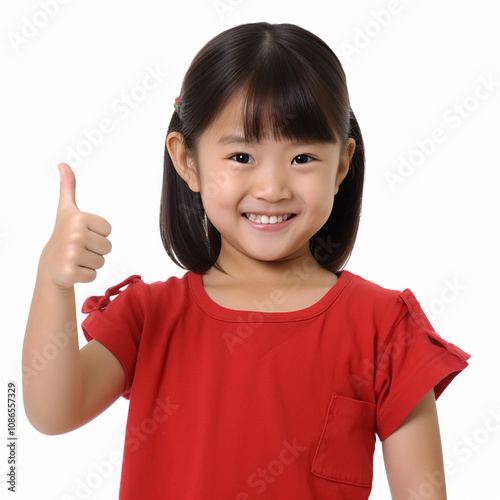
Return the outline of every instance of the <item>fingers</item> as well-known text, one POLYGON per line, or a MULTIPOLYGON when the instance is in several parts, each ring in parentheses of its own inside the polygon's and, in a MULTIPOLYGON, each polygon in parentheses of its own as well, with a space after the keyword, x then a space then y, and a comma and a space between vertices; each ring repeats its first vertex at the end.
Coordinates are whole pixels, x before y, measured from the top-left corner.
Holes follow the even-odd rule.
POLYGON ((106 237, 111 233, 112 228, 109 222, 104 218, 97 215, 93 214, 86 213, 86 220, 88 229, 93 232, 106 237))
POLYGON ((68 272, 67 275, 72 277, 70 282, 73 284, 76 283, 89 283, 93 281, 97 276, 97 270, 83 267, 80 266, 76 271, 70 274, 68 272))
MULTIPOLYGON (((97 274, 96 270, 102 268, 105 262, 104 255, 108 254, 111 250, 111 242, 106 238, 88 229, 86 224, 82 227, 80 220, 77 225, 74 224, 71 231, 57 247, 57 260, 53 258, 54 266, 53 264, 54 275, 57 279, 57 283, 64 287, 72 286, 75 283, 79 282, 86 283, 94 280, 97 274)), ((81 218, 87 214, 79 212, 74 217, 81 218)))
POLYGON ((104 266, 105 260, 103 256, 99 254, 90 251, 86 251, 88 252, 83 253, 80 258, 78 262, 78 267, 82 268, 86 268, 92 270, 98 270, 104 266))
POLYGON ((85 248, 89 251, 99 255, 103 256, 110 253, 112 248, 111 242, 106 238, 95 232, 89 231, 85 239, 85 248))
POLYGON ((60 182, 59 199, 54 230, 41 255, 40 265, 60 288, 69 288, 78 282, 91 282, 96 278, 97 272, 104 264, 104 256, 111 251, 111 242, 106 238, 111 232, 111 226, 107 220, 97 215, 80 211, 76 203, 76 179, 73 171, 67 163, 59 163, 60 182))
POLYGON ((71 261, 73 268, 80 266, 97 269, 103 266, 104 262, 103 256, 110 253, 112 247, 111 242, 105 237, 111 232, 111 226, 106 220, 98 216, 79 211, 75 213, 68 219, 67 226, 67 235, 65 238, 65 245, 61 245, 62 257, 66 260, 71 261))

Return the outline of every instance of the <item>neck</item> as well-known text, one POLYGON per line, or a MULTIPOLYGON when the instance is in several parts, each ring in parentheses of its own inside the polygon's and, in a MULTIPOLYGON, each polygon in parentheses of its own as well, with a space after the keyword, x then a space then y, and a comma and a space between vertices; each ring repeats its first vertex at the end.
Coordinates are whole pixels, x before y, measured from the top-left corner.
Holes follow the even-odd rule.
POLYGON ((319 264, 315 260, 308 248, 307 249, 285 260, 275 261, 270 262, 266 261, 261 261, 250 258, 242 259, 240 255, 237 262, 226 256, 217 260, 225 273, 224 273, 212 267, 206 274, 220 282, 230 282, 243 284, 247 287, 258 289, 273 288, 277 286, 305 284, 309 281, 314 281, 318 276, 329 272, 319 264))

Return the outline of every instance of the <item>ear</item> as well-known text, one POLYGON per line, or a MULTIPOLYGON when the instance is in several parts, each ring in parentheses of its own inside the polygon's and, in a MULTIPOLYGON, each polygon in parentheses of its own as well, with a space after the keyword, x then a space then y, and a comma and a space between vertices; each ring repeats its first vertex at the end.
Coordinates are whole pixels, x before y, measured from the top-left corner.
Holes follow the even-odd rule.
POLYGON ((335 187, 334 194, 337 194, 341 183, 345 178, 349 170, 350 162, 355 151, 356 143, 353 138, 349 138, 347 142, 345 151, 339 162, 339 164, 336 176, 335 187))
POLYGON ((183 136, 178 132, 172 132, 167 135, 166 142, 166 147, 175 168, 180 177, 185 181, 193 192, 200 192, 200 185, 197 171, 192 158, 187 153, 183 136))

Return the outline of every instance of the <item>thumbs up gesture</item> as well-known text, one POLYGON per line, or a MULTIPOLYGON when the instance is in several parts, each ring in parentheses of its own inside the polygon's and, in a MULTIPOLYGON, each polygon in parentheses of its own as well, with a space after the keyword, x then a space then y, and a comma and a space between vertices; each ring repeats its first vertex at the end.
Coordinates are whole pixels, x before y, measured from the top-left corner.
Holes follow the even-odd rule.
POLYGON ((103 217, 80 211, 75 201, 76 181, 73 171, 65 162, 58 165, 60 176, 60 193, 54 230, 40 257, 39 268, 46 275, 58 286, 63 289, 71 288, 75 283, 80 282, 84 283, 93 281, 97 274, 96 270, 104 265, 104 256, 111 251, 111 244, 107 237, 111 231, 111 225, 103 217))

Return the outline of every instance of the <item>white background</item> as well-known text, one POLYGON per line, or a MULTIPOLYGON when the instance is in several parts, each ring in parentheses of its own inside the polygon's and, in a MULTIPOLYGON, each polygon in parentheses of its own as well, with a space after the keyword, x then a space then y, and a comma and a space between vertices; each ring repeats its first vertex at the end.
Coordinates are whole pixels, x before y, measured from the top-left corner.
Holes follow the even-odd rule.
MULTIPOLYGON (((388 288, 413 290, 440 335, 471 354, 470 366, 451 383, 438 402, 444 454, 448 469, 449 499, 498 498, 500 401, 497 365, 499 341, 498 312, 499 246, 498 160, 500 84, 498 14, 491 0, 457 1, 335 1, 201 0, 173 3, 154 1, 30 1, 1 3, 0 26, 1 206, 0 237, 1 292, 1 330, 0 437, 7 434, 7 380, 18 384, 18 493, 6 492, 7 447, 0 446, 0 496, 32 500, 90 498, 112 500, 118 497, 120 466, 102 469, 104 462, 121 455, 128 403, 122 399, 92 423, 67 435, 52 437, 40 434, 29 425, 21 405, 21 347, 40 253, 51 233, 58 199, 58 162, 68 161, 77 175, 77 202, 81 210, 101 215, 111 222, 113 250, 93 283, 76 285, 78 309, 86 297, 103 293, 107 287, 137 273, 148 283, 184 273, 170 262, 159 239, 158 220, 165 134, 185 71, 197 51, 216 34, 239 23, 258 21, 297 23, 323 38, 339 56, 346 72, 352 104, 365 139, 367 157, 364 208, 357 244, 347 269, 388 288), (113 130, 85 149, 86 135, 107 118, 113 130), (147 72, 157 70, 159 85, 147 91, 140 88, 147 72), (86 150, 80 161, 68 158, 69 150, 86 150), (400 175, 400 182, 391 187, 386 174, 400 175), (401 169, 402 158, 413 163, 413 168, 401 169), (122 102, 124 94, 131 96, 133 107, 122 102), (440 143, 430 143, 434 134, 440 134, 440 143), (417 143, 428 144, 424 153, 417 143)), ((378 442, 372 499, 390 498, 378 442)), ((79 323, 85 318, 78 310, 79 323)))

